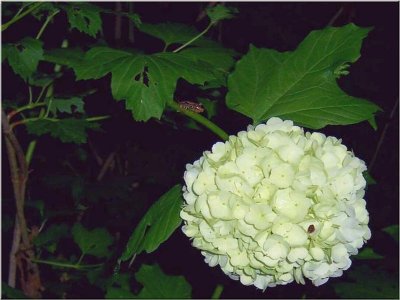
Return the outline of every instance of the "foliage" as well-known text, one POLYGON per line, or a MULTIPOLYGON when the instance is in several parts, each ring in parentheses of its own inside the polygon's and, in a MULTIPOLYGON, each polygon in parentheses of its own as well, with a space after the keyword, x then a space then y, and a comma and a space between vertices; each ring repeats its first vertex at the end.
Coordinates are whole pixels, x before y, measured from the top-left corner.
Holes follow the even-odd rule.
POLYGON ((367 34, 370 29, 357 27, 353 23, 340 28, 328 28, 310 33, 298 47, 295 51, 282 53, 269 49, 261 49, 251 46, 249 52, 238 62, 235 70, 230 77, 228 83, 227 106, 251 118, 257 124, 272 117, 277 116, 292 120, 309 128, 318 129, 328 125, 341 125, 352 124, 370 119, 379 107, 370 102, 347 95, 338 86, 336 82, 338 75, 336 71, 349 62, 354 62, 358 59, 362 40, 367 34))
POLYGON ((120 259, 124 261, 128 259, 132 256, 140 253, 145 250, 148 253, 155 251, 159 246, 162 243, 169 238, 169 237, 181 223, 179 212, 183 203, 181 192, 181 185, 176 185, 166 193, 154 204, 150 208, 135 229, 129 240, 126 248, 120 259))
POLYGON ((382 230, 388 234, 395 240, 398 242, 399 242, 399 225, 392 225, 382 229, 382 230))
MULTIPOLYGON (((180 212, 183 205, 181 179, 185 164, 207 148, 204 143, 215 143, 203 129, 208 129, 224 140, 230 135, 213 122, 230 129, 244 128, 251 118, 256 125, 273 117, 293 120, 295 124, 314 129, 332 125, 347 125, 367 121, 376 128, 375 114, 382 109, 368 100, 352 96, 339 87, 338 80, 351 75, 352 66, 359 60, 361 47, 371 29, 351 24, 314 30, 292 51, 280 52, 274 49, 251 46, 247 52, 231 49, 221 42, 221 27, 228 31, 233 18, 240 17, 239 5, 212 4, 202 5, 198 23, 186 24, 169 21, 151 22, 151 16, 140 14, 131 3, 122 3, 123 9, 110 9, 110 5, 100 3, 41 2, 2 3, 3 24, 2 67, 5 76, 3 110, 6 115, 3 119, 20 147, 14 154, 27 164, 27 190, 18 190, 13 201, 10 190, 16 185, 6 184, 3 205, 3 233, 7 242, 5 249, 11 249, 15 211, 18 195, 23 194, 22 209, 27 224, 28 250, 35 253, 30 258, 20 246, 21 253, 39 266, 45 298, 191 298, 204 291, 202 282, 196 282, 197 271, 189 263, 172 271, 162 263, 162 256, 173 248, 174 265, 186 259, 180 244, 172 245, 180 237, 176 230, 181 224, 180 212), (119 21, 124 35, 129 30, 129 43, 110 38, 110 33, 119 21), (200 113, 182 107, 178 101, 201 103, 206 112, 200 113), (112 100, 124 101, 124 107, 112 100)), ((349 282, 337 281, 333 287, 340 297, 393 296, 398 288, 393 279, 393 273, 383 268, 375 268, 374 263, 387 264, 391 256, 372 244, 356 256, 358 265, 348 273, 349 282)), ((36 283, 18 273, 16 289, 2 282, 2 297, 22 298, 28 294, 25 287, 36 283)), ((382 235, 394 244, 398 243, 398 226, 387 223, 382 235)), ((213 281, 214 292, 212 298, 220 298, 224 285, 213 281)), ((363 175, 370 185, 376 183, 369 172, 363 175)), ((7 274, 8 262, 4 261, 3 274, 7 274)), ((9 142, 8 133, 3 124, 4 137, 9 142)))
POLYGON ((39 136, 49 133, 53 138, 59 138, 63 142, 68 143, 70 142, 78 144, 86 143, 87 137, 86 131, 89 129, 94 129, 99 127, 99 125, 95 123, 91 123, 84 119, 66 118, 67 119, 55 120, 46 119, 38 120, 34 121, 27 124, 28 133, 33 134, 39 136))
POLYGON ((342 282, 334 284, 336 293, 343 298, 374 298, 393 299, 398 297, 398 282, 390 277, 388 278, 385 271, 379 270, 374 270, 364 264, 363 266, 355 267, 347 273, 352 282, 342 282))
POLYGON ((181 77, 193 84, 202 84, 208 79, 212 79, 207 68, 203 65, 178 53, 164 53, 149 55, 134 54, 109 48, 101 47, 99 48, 93 48, 87 52, 82 63, 74 67, 77 79, 97 79, 111 72, 112 76, 111 87, 113 95, 116 100, 126 100, 126 108, 132 110, 134 118, 139 121, 146 121, 152 117, 160 118, 167 102, 172 100, 177 80, 181 77))
POLYGON ((6 45, 3 49, 3 57, 7 59, 11 67, 15 73, 22 77, 22 79, 27 80, 28 77, 32 75, 37 68, 39 61, 43 59, 43 55, 42 42, 38 40, 28 37, 26 37, 19 42, 15 44, 10 44, 6 45))
POLYGON ((113 243, 113 239, 106 229, 102 228, 98 228, 91 230, 84 228, 81 224, 77 223, 72 228, 72 233, 74 241, 78 244, 83 254, 88 254, 93 255, 97 257, 108 257, 109 253, 108 247, 113 243))
POLYGON ((142 265, 139 271, 135 275, 137 281, 143 285, 143 287, 138 295, 138 298, 148 298, 152 299, 169 298, 178 298, 180 299, 191 298, 191 287, 188 283, 183 276, 169 276, 165 275, 157 265, 149 266, 151 265, 142 265))

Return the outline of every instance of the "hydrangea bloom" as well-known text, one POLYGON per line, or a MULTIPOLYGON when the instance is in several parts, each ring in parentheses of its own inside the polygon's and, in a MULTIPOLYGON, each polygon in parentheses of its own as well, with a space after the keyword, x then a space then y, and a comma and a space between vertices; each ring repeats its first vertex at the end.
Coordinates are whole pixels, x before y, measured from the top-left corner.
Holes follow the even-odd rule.
POLYGON ((180 214, 184 221, 183 232, 193 240, 193 246, 201 250, 206 262, 211 266, 219 265, 225 274, 245 285, 253 285, 261 289, 295 281, 304 284, 307 277, 317 286, 324 283, 331 277, 339 277, 351 264, 350 255, 355 255, 371 234, 368 224, 369 218, 364 197, 365 180, 362 174, 366 169, 365 163, 356 157, 338 139, 319 133, 304 133, 303 129, 279 118, 272 118, 265 124, 248 127, 247 131, 239 132, 237 136, 230 136, 226 143, 218 142, 198 160, 186 166, 184 193, 185 204, 180 214))

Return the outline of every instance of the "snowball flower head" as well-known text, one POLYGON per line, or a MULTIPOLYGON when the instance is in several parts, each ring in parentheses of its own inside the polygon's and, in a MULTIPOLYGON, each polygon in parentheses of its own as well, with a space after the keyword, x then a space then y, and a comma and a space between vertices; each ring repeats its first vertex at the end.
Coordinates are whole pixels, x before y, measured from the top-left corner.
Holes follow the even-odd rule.
POLYGON ((210 266, 220 266, 224 273, 245 285, 253 285, 261 289, 295 281, 304 284, 307 277, 315 285, 321 285, 331 277, 339 277, 351 264, 350 255, 354 255, 371 236, 368 226, 369 217, 363 197, 366 182, 362 174, 366 169, 365 163, 356 157, 338 139, 319 133, 305 132, 291 121, 272 118, 265 124, 248 127, 247 131, 239 132, 237 136, 230 136, 226 143, 218 142, 198 160, 186 166, 184 193, 185 202, 180 215, 184 222, 183 231, 192 241, 193 246, 199 249, 210 266))

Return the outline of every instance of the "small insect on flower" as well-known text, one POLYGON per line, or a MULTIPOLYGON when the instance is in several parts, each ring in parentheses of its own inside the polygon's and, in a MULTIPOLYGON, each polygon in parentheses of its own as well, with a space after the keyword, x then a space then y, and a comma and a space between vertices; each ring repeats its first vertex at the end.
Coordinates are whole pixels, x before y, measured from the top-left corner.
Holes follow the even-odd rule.
POLYGON ((179 104, 180 108, 191 111, 196 113, 200 113, 204 112, 205 109, 204 108, 202 105, 202 104, 190 101, 180 101, 179 104))
POLYGON ((309 225, 307 232, 309 233, 313 233, 315 230, 315 226, 311 224, 312 225, 309 225))

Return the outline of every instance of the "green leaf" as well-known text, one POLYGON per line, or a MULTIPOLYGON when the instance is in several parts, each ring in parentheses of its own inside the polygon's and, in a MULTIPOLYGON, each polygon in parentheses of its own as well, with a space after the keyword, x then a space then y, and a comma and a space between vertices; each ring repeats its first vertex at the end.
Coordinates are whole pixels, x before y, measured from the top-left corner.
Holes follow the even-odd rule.
POLYGON ((26 295, 23 292, 23 291, 10 287, 9 285, 2 281, 1 288, 1 290, 2 298, 17 299, 28 299, 26 295))
POLYGON ((43 87, 47 86, 51 83, 57 78, 60 78, 62 74, 60 73, 47 74, 39 72, 35 72, 33 75, 28 78, 28 83, 33 86, 39 87, 43 87))
POLYGON ((4 44, 3 46, 2 44, 1 55, 2 63, 8 58, 8 54, 10 50, 10 48, 11 48, 13 47, 9 44, 4 44))
POLYGON ((128 290, 123 289, 121 288, 111 287, 109 288, 108 288, 106 293, 105 296, 106 299, 129 299, 136 298, 134 294, 128 290))
POLYGON ((81 63, 84 55, 84 52, 79 48, 57 48, 59 49, 46 50, 44 54, 44 60, 53 63, 61 65, 65 65, 69 67, 72 67, 81 63))
POLYGON ((372 118, 368 119, 368 121, 372 128, 373 128, 376 132, 378 128, 375 117, 370 117, 372 118))
POLYGON ((204 98, 198 98, 198 100, 204 107, 207 114, 207 118, 210 119, 216 115, 217 113, 217 103, 216 101, 212 101, 208 99, 204 98))
POLYGON ((69 233, 69 227, 65 224, 57 224, 50 226, 46 231, 42 232, 35 238, 33 242, 35 246, 39 247, 43 247, 47 249, 49 252, 54 253, 57 247, 57 245, 60 239, 68 235, 69 233))
POLYGON ((82 32, 83 32, 95 38, 97 34, 101 29, 102 23, 101 19, 100 14, 101 9, 94 5, 87 3, 67 3, 69 4, 63 8, 66 10, 71 29, 75 28, 82 32))
POLYGON ((41 218, 44 219, 45 215, 45 205, 43 200, 39 200, 35 199, 36 200, 30 200, 26 201, 25 205, 26 207, 35 208, 39 213, 41 218))
POLYGON ((376 298, 380 299, 385 298, 397 299, 399 294, 397 278, 382 270, 374 270, 365 265, 355 267, 347 273, 348 277, 354 282, 344 282, 334 283, 335 292, 342 298, 354 298, 365 299, 376 298))
POLYGON ((60 99, 56 98, 52 99, 50 106, 50 111, 55 117, 57 114, 57 112, 63 113, 67 113, 71 114, 74 112, 80 113, 84 113, 84 107, 83 109, 84 103, 81 97, 73 97, 72 98, 66 99, 60 99))
POLYGON ((133 232, 128 242, 125 250, 121 257, 121 260, 125 261, 131 258, 133 255, 141 253, 143 251, 150 253, 156 250, 160 245, 162 243, 167 240, 181 223, 180 212, 183 201, 181 193, 182 185, 175 185, 156 202, 153 204, 141 220, 133 232))
POLYGON ((234 65, 234 58, 237 54, 234 50, 225 48, 218 46, 212 47, 198 47, 186 48, 179 53, 189 58, 193 59, 199 62, 204 62, 208 64, 208 68, 212 73, 215 77, 215 80, 208 81, 206 85, 207 88, 216 88, 222 86, 226 86, 227 82, 227 77, 230 71, 234 65))
POLYGON ((377 183, 376 181, 371 175, 368 171, 364 171, 363 174, 364 177, 367 183, 367 185, 373 185, 377 183))
POLYGON ((139 121, 147 121, 150 117, 160 118, 167 102, 172 100, 178 78, 182 78, 193 84, 202 84, 207 80, 214 78, 205 65, 197 62, 178 53, 161 53, 150 55, 145 55, 137 54, 105 47, 96 47, 87 52, 83 63, 74 67, 76 75, 78 79, 97 79, 104 76, 111 71, 112 77, 111 85, 113 97, 117 100, 126 100, 126 108, 132 110, 134 118, 139 121))
POLYGON ((353 257, 360 260, 370 260, 379 259, 383 259, 384 257, 374 252, 374 250, 370 247, 366 247, 358 253, 359 254, 353 257))
POLYGON ((95 285, 102 289, 103 290, 105 290, 105 284, 106 280, 101 276, 104 270, 101 268, 93 268, 95 269, 90 269, 86 272, 86 276, 90 284, 95 285))
POLYGON ((31 15, 35 18, 40 21, 44 21, 45 18, 53 13, 59 9, 54 5, 57 5, 50 2, 43 2, 42 4, 33 11, 32 10, 31 15))
MULTIPOLYGON (((166 48, 172 44, 183 44, 187 42, 200 33, 194 28, 180 23, 172 23, 166 22, 168 23, 149 24, 151 23, 143 23, 137 28, 141 31, 157 38, 161 39, 165 44, 166 48)), ((215 42, 204 37, 200 37, 191 44, 197 46, 215 46, 215 42)))
POLYGON ((69 119, 63 119, 55 121, 46 119, 34 121, 26 123, 28 133, 40 136, 44 134, 50 134, 52 137, 60 139, 64 143, 72 143, 81 144, 86 143, 87 139, 87 135, 86 131, 89 129, 99 129, 99 123, 89 122, 83 119, 75 119, 71 118, 69 119))
POLYGON ((391 225, 381 230, 383 231, 390 235, 392 238, 398 242, 399 242, 399 225, 391 225))
POLYGON ((210 19, 212 23, 215 23, 222 20, 234 18, 235 14, 239 13, 238 12, 237 8, 231 7, 227 7, 223 5, 217 5, 213 7, 209 7, 207 10, 207 14, 210 19))
POLYGON ((39 61, 43 59, 43 55, 42 42, 38 40, 28 37, 15 44, 9 45, 5 49, 7 53, 6 56, 11 67, 16 74, 26 81, 28 77, 32 75, 36 71, 39 61))
POLYGON ((180 53, 185 56, 193 59, 199 61, 203 61, 209 63, 212 67, 216 69, 220 69, 227 72, 233 67, 234 63, 234 57, 238 53, 231 49, 220 47, 195 47, 193 48, 189 48, 183 49, 180 53))
POLYGON ((105 298, 110 299, 119 299, 136 298, 134 294, 131 292, 130 287, 131 286, 130 281, 130 273, 126 273, 124 274, 115 274, 108 280, 106 284, 106 288, 107 292, 106 293, 105 298))
POLYGON ((110 255, 108 248, 113 242, 113 239, 109 232, 104 228, 96 228, 92 230, 89 230, 83 227, 80 223, 76 223, 72 228, 72 233, 74 241, 78 245, 81 250, 83 254, 89 254, 98 257, 106 257, 110 255))
POLYGON ((142 265, 138 272, 135 274, 136 280, 144 286, 137 297, 140 298, 147 298, 156 299, 165 298, 174 299, 191 298, 191 287, 190 285, 183 276, 169 276, 162 272, 162 271, 158 265, 142 265))
POLYGON ((139 15, 135 13, 129 13, 127 14, 129 19, 133 22, 136 27, 140 27, 142 24, 142 23, 141 19, 139 15))
POLYGON ((344 125, 357 123, 372 118, 375 112, 380 109, 377 105, 365 100, 349 96, 341 90, 337 84, 335 70, 347 63, 356 61, 359 57, 359 53, 362 41, 370 30, 369 28, 360 28, 353 24, 350 24, 340 28, 328 28, 311 32, 298 47, 294 52, 280 52, 268 49, 261 49, 251 46, 249 52, 236 64, 236 68, 228 80, 227 106, 253 119, 256 124, 275 116, 292 120, 299 124, 309 128, 318 129, 328 125, 344 125))

